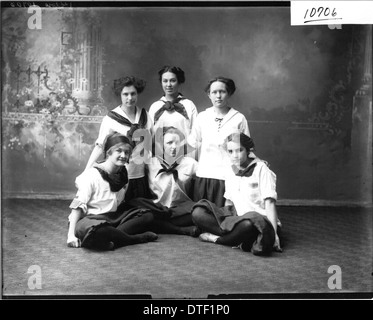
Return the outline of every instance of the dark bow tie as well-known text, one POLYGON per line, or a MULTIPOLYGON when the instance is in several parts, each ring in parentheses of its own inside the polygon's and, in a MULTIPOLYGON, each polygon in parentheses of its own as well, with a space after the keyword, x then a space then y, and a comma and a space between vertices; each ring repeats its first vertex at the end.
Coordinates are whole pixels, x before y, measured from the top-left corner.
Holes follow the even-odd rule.
POLYGON ((127 171, 125 167, 123 167, 116 173, 109 174, 109 173, 102 169, 98 167, 95 167, 99 172, 104 180, 105 180, 109 183, 111 191, 116 192, 117 192, 123 188, 128 182, 128 175, 127 171))
POLYGON ((245 177, 250 177, 253 173, 254 169, 256 165, 256 162, 252 163, 251 163, 244 169, 239 169, 237 166, 233 165, 232 164, 232 168, 236 176, 245 177))
POLYGON ((130 129, 127 133, 127 137, 132 140, 133 135, 136 130, 141 128, 145 128, 147 123, 147 115, 145 109, 142 109, 138 123, 133 123, 129 120, 126 118, 113 111, 111 111, 106 115, 112 119, 123 125, 130 127, 130 129))
POLYGON ((160 173, 164 172, 168 174, 171 173, 172 173, 175 180, 176 182, 178 179, 178 172, 176 168, 176 167, 180 164, 175 161, 171 166, 168 166, 166 163, 166 162, 161 163, 162 169, 159 170, 156 176, 157 177, 160 173))
POLYGON ((166 101, 162 107, 155 113, 154 118, 154 123, 156 123, 164 112, 167 111, 171 112, 174 111, 178 112, 179 113, 189 120, 189 118, 185 109, 185 108, 179 101, 183 99, 184 98, 180 97, 178 98, 172 102, 170 101, 166 101))

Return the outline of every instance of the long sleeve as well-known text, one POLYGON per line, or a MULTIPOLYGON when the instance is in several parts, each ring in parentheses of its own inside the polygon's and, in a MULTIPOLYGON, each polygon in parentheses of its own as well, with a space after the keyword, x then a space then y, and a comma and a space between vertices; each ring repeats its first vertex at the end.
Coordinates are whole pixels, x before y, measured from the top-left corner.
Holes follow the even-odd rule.
POLYGON ((243 118, 239 128, 241 132, 247 135, 247 136, 251 137, 249 128, 248 123, 246 119, 247 118, 243 118))
POLYGON ((194 124, 192 128, 191 132, 187 139, 188 144, 194 148, 196 148, 196 149, 200 146, 202 139, 202 135, 200 123, 200 116, 197 116, 195 119, 194 124))
POLYGON ((94 191, 93 181, 92 180, 87 178, 89 174, 89 173, 86 172, 79 176, 78 176, 75 182, 76 186, 78 190, 76 195, 69 207, 69 208, 73 209, 77 209, 79 208, 82 210, 83 214, 87 214, 88 208, 88 204, 91 198, 94 191))

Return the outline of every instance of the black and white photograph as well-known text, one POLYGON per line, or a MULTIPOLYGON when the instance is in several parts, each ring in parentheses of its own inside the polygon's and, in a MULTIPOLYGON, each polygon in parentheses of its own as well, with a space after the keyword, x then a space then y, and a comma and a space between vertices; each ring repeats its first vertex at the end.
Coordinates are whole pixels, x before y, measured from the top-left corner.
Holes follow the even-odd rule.
MULTIPOLYGON (((338 18, 338 8, 322 8, 324 16, 333 15, 329 23, 292 25, 290 1, 239 2, 34 2, 10 1, 1 3, 1 273, 3 299, 76 298, 193 299, 197 300, 317 297, 330 299, 349 298, 372 298, 373 285, 372 154, 372 24, 343 24, 338 18)), ((150 305, 143 315, 165 312, 203 314, 229 313, 229 309, 200 310, 191 305, 183 310, 152 309, 150 305)), ((309 12, 319 13, 316 0, 309 12)))

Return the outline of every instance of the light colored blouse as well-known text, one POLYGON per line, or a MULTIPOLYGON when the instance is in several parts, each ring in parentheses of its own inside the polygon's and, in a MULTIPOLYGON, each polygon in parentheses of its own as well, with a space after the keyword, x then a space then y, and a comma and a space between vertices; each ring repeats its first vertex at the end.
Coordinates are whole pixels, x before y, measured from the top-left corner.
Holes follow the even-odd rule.
MULTIPOLYGON (((155 131, 159 128, 167 127, 172 126, 178 129, 187 137, 190 133, 194 124, 196 118, 198 114, 197 108, 191 100, 184 98, 178 102, 183 105, 185 109, 189 119, 186 119, 183 115, 178 112, 174 111, 171 112, 166 110, 163 113, 157 121, 158 122, 154 122, 154 118, 156 113, 167 101, 164 95, 160 100, 155 102, 150 106, 149 111, 149 115, 153 122, 155 131)), ((178 98, 182 97, 180 94, 178 98)))
POLYGON ((155 157, 153 157, 148 165, 149 173, 149 185, 151 190, 157 195, 157 199, 154 200, 155 203, 159 203, 170 208, 186 201, 191 201, 188 195, 190 191, 193 176, 195 176, 198 164, 195 160, 189 157, 183 157, 176 168, 178 175, 177 183, 172 173, 166 173, 164 172, 158 173, 162 168, 160 161, 155 157))
MULTIPOLYGON (((145 176, 144 156, 141 152, 143 149, 143 143, 139 143, 134 149, 130 160, 128 165, 126 165, 127 170, 129 179, 134 179, 141 178, 145 176)), ((121 124, 107 116, 105 116, 101 124, 99 134, 97 139, 96 144, 103 146, 105 142, 106 137, 115 131, 126 136, 131 127, 121 124)), ((149 130, 149 138, 150 140, 153 128, 153 123, 147 112, 147 119, 146 129, 149 130)), ((124 117, 129 118, 122 109, 120 105, 113 110, 113 111, 124 117)), ((136 106, 136 113, 135 124, 139 121, 142 109, 136 106)))
POLYGON ((88 169, 76 178, 75 183, 78 190, 76 196, 70 205, 71 210, 81 208, 85 215, 90 214, 97 215, 116 211, 119 204, 123 201, 128 184, 123 188, 117 192, 111 191, 109 183, 103 179, 100 173, 96 168, 93 167, 88 169))
POLYGON ((190 145, 195 148, 200 148, 199 164, 196 174, 199 177, 224 180, 224 174, 226 166, 230 164, 226 151, 223 148, 224 141, 228 135, 237 132, 242 132, 250 137, 250 133, 247 121, 244 115, 232 107, 223 118, 221 122, 217 121, 213 106, 198 114, 195 124, 187 140, 190 145))
POLYGON ((256 165, 251 176, 250 177, 240 176, 236 176, 231 168, 227 168, 225 184, 225 192, 224 197, 233 202, 237 212, 237 216, 241 216, 250 211, 255 211, 266 216, 265 205, 265 199, 270 198, 277 200, 276 183, 276 175, 268 167, 264 162, 259 160, 256 165))

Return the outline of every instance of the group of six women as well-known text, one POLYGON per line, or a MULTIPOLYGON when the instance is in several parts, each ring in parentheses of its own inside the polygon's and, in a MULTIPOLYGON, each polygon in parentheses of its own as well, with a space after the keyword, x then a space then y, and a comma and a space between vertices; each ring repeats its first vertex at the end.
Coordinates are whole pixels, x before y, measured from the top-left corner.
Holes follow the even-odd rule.
POLYGON ((281 251, 279 234, 281 225, 276 212, 276 176, 268 167, 267 163, 254 154, 254 145, 245 116, 230 106, 229 99, 237 88, 231 78, 219 77, 209 80, 205 90, 213 105, 199 113, 194 103, 180 94, 180 87, 185 81, 184 70, 175 66, 165 66, 159 72, 159 78, 164 94, 161 99, 153 103, 147 111, 137 105, 138 95, 145 89, 145 81, 134 77, 124 77, 114 81, 114 91, 121 99, 121 104, 108 113, 103 119, 95 145, 84 172, 76 178, 77 194, 70 206, 69 225, 67 243, 68 247, 83 247, 107 250, 131 244, 155 241, 160 233, 171 233, 198 237, 203 241, 232 246, 258 255, 269 254, 272 250, 281 251), (104 160, 98 161, 103 154, 104 160))

